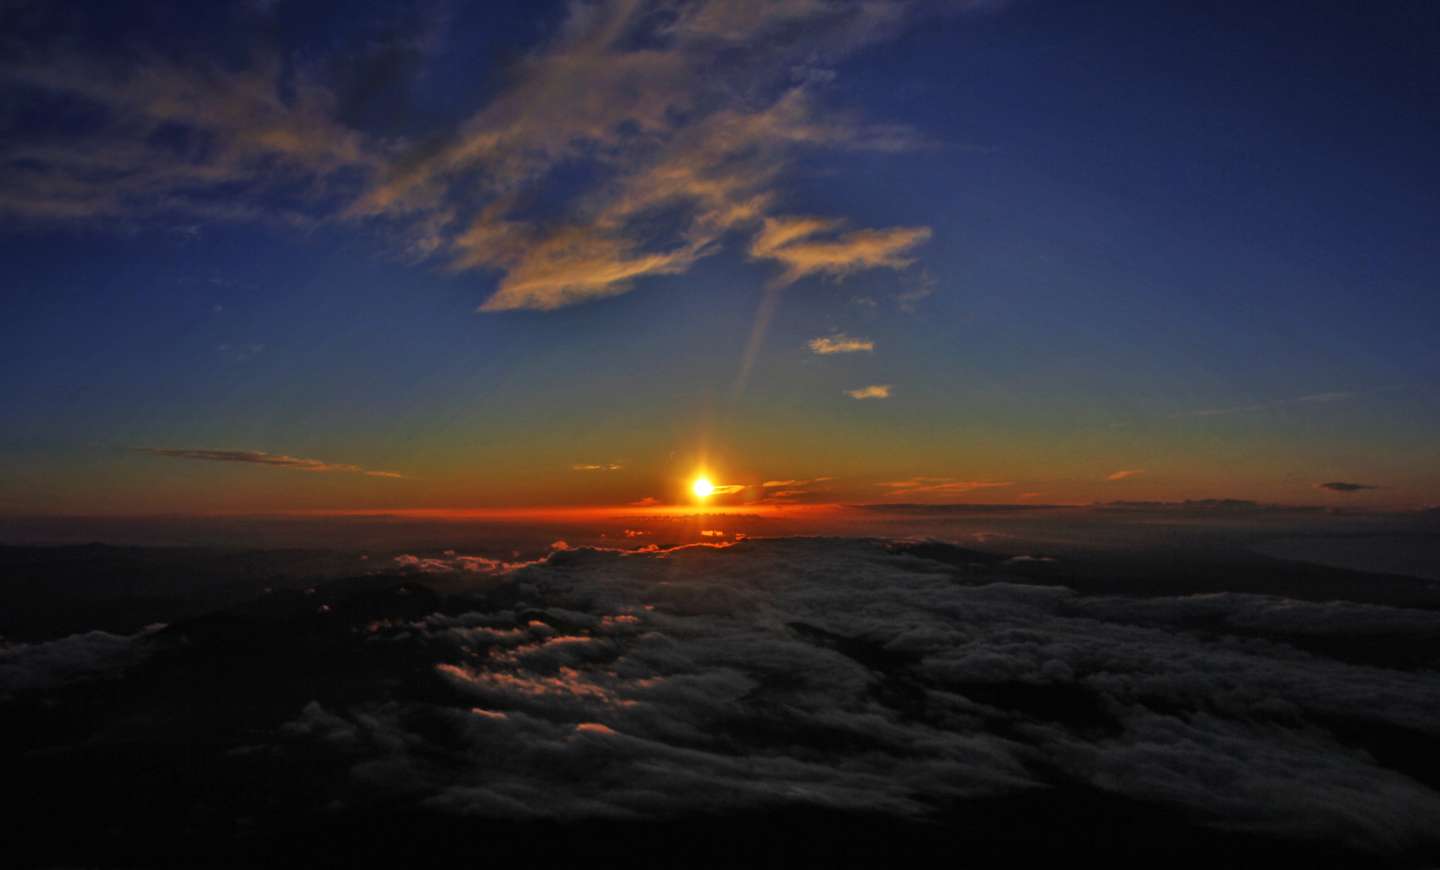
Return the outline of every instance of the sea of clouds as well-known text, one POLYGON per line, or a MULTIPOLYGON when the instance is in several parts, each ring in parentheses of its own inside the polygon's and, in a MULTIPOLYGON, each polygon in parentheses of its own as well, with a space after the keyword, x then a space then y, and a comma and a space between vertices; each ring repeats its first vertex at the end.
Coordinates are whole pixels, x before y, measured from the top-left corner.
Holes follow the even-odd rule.
POLYGON ((1440 613, 1346 602, 1315 603, 1236 593, 1146 598, 1093 595, 940 564, 876 540, 778 539, 635 553, 562 547, 540 561, 517 566, 457 556, 399 560, 402 569, 469 576, 478 601, 505 603, 370 623, 365 642, 425 661, 432 686, 401 693, 377 684, 374 701, 338 710, 311 702, 280 730, 279 744, 317 746, 347 758, 354 794, 419 801, 440 811, 503 818, 632 818, 798 804, 923 817, 938 805, 1075 783, 1184 810, 1200 822, 1385 852, 1423 847, 1440 832, 1440 793, 1404 763, 1377 760, 1375 740, 1395 737, 1434 749, 1440 739, 1440 678, 1428 667, 1389 668, 1307 650, 1303 641, 1385 637, 1389 643, 1440 639, 1440 613))

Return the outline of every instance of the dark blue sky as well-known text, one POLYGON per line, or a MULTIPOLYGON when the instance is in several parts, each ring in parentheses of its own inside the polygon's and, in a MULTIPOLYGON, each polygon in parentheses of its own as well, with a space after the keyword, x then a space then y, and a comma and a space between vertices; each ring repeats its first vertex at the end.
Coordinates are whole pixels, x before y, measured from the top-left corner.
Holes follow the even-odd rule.
POLYGON ((0 176, 5 316, 0 322, 0 511, 269 510, 273 509, 665 501, 672 478, 703 462, 764 498, 763 480, 831 478, 798 499, 1090 500, 1235 496, 1294 502, 1417 505, 1440 500, 1440 306, 1434 249, 1440 234, 1440 7, 1433 3, 1269 3, 1039 2, 863 6, 836 3, 668 4, 241 5, 7 6, 0 176), (847 353, 816 353, 811 341, 853 339, 847 353), (1377 487, 1342 495, 1316 485, 1337 480, 1377 487))

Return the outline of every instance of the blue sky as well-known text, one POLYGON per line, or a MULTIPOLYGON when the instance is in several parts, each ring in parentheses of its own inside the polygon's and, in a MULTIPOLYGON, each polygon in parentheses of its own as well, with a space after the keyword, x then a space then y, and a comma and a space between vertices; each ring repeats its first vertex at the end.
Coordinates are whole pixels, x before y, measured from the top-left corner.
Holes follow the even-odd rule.
POLYGON ((699 464, 765 501, 765 479, 804 479, 797 500, 1092 500, 1234 496, 1293 502, 1418 506, 1440 498, 1436 261, 1440 11, 1431 3, 960 3, 550 4, 312 5, 281 2, 199 13, 184 5, 7 7, 0 204, 6 318, 0 321, 1 511, 20 512, 247 510, 659 501, 699 464), (869 348, 821 355, 809 343, 838 336, 869 348), (1337 480, 1376 488, 1341 493, 1316 486, 1337 480))

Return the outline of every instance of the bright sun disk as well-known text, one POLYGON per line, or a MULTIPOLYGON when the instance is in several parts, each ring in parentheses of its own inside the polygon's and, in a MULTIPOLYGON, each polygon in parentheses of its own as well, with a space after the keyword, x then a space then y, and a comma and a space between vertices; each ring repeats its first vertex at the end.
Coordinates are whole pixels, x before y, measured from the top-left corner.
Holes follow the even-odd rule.
POLYGON ((706 477, 700 477, 693 481, 692 486, 692 491, 698 498, 705 498, 710 496, 714 491, 714 486, 706 477))

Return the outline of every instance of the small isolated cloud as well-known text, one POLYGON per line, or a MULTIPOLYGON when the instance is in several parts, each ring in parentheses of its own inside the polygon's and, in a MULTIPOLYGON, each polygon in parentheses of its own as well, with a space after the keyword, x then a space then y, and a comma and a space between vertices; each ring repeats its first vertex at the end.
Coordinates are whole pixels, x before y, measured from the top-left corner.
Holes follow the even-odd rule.
POLYGON ((837 333, 828 337, 819 337, 809 340, 808 345, 814 354, 823 355, 863 352, 870 352, 874 350, 874 342, 868 339, 851 337, 842 333, 837 333))
POLYGON ((1115 471, 1106 477, 1106 481, 1120 481, 1146 473, 1143 469, 1133 469, 1131 470, 1123 470, 1115 471))
POLYGON ((903 480, 884 482, 877 485, 891 490, 890 495, 894 496, 920 494, 960 494, 982 489, 1010 487, 1014 482, 964 480, 948 477, 917 476, 903 480))
POLYGON ((392 471, 374 470, 351 464, 332 463, 321 460, 295 457, 258 451, 160 448, 132 448, 134 452, 155 456, 179 459, 264 465, 314 473, 355 473, 373 477, 396 479, 404 479, 405 475, 392 471))
POLYGON ((572 470, 589 472, 598 471, 616 471, 621 470, 623 466, 616 463, 594 464, 577 463, 571 466, 572 470))
POLYGON ((845 394, 852 398, 857 400, 878 399, 887 399, 891 397, 892 385, 871 385, 851 390, 846 390, 845 394))
POLYGON ((1371 490, 1381 488, 1373 485, 1350 482, 1335 481, 1317 484, 1317 488, 1330 491, 1342 493, 1351 493, 1366 490, 1371 490))
POLYGON ((762 229, 751 244, 750 253, 754 259, 774 259, 785 267, 779 283, 788 284, 812 274, 825 274, 840 278, 857 271, 876 268, 903 269, 915 262, 910 252, 931 237, 929 227, 896 227, 881 229, 867 229, 836 233, 843 221, 812 217, 790 217, 766 218, 762 229))

